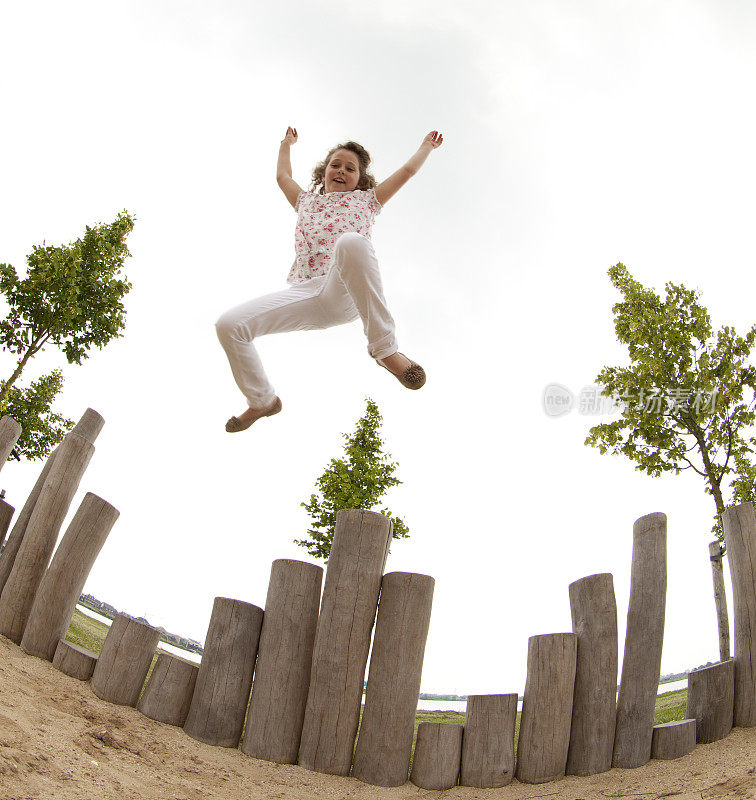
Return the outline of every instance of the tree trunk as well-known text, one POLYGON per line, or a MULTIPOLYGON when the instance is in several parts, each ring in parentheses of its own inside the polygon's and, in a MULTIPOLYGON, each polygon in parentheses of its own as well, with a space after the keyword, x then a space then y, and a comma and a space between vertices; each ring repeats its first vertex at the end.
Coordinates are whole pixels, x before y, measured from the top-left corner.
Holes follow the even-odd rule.
POLYGON ((463 726, 458 724, 423 722, 418 725, 413 764, 410 779, 412 783, 421 788, 429 790, 444 791, 457 785, 460 771, 463 735, 463 726))
POLYGON ((349 776, 359 721, 365 673, 383 573, 392 533, 391 520, 376 512, 354 509, 344 509, 337 512, 336 528, 328 565, 313 651, 311 677, 302 733, 298 764, 308 769, 329 774, 349 776))
POLYGON ((636 520, 633 529, 633 549, 630 593, 622 674, 618 698, 614 749, 612 766, 624 768, 635 768, 649 762, 651 754, 655 704, 659 683, 664 630, 667 580, 666 540, 667 536, 667 519, 663 513, 653 513, 636 520))
POLYGON ((725 738, 733 728, 734 702, 734 685, 735 663, 733 659, 692 671, 688 674, 688 684, 686 718, 695 719, 697 743, 709 743, 725 738))
POLYGON ((249 699, 264 610, 250 603, 230 598, 216 597, 214 603, 192 701, 183 729, 191 737, 206 744, 232 748, 236 748, 240 740, 249 699))
POLYGON ((618 641, 616 604, 612 574, 604 573, 586 577, 569 585, 569 594, 574 632, 577 636, 577 663, 573 702, 571 730, 566 773, 585 776, 608 771, 611 767, 615 734, 618 666, 618 641))
POLYGON ((119 514, 113 506, 92 493, 88 492, 79 507, 58 546, 50 565, 42 577, 29 613, 21 641, 21 648, 27 653, 52 662, 60 639, 64 639, 87 577, 119 514))
POLYGON ((742 727, 756 727, 756 515, 752 502, 746 502, 725 510, 721 517, 728 552, 733 589, 735 678, 734 697, 734 725, 742 727))
POLYGON ((685 719, 678 721, 674 721, 654 726, 652 736, 651 758, 669 760, 679 758, 692 752, 696 744, 696 719, 685 719))
POLYGON ((514 775, 514 736, 518 697, 516 693, 510 694, 468 696, 463 736, 460 784, 480 788, 499 788, 510 783, 514 775))
POLYGON ((576 670, 577 646, 577 635, 572 632, 531 636, 528 642, 527 672, 517 750, 516 777, 521 783, 541 783, 564 777, 568 753, 572 715, 572 709, 576 670))
POLYGON ((353 776, 364 782, 381 786, 402 786, 408 779, 416 713, 424 654, 431 613, 434 579, 426 575, 393 571, 383 576, 363 713, 354 759, 353 776))
POLYGON ((160 630, 123 613, 118 613, 111 624, 94 668, 90 684, 94 694, 103 700, 116 704, 136 707, 160 637, 160 630))
POLYGON ((280 559, 273 562, 265 607, 252 693, 241 751, 250 756, 278 763, 296 763, 299 749, 309 685, 313 649, 321 591, 323 569, 313 564, 287 559, 280 559))
POLYGON ((4 466, 22 432, 21 426, 17 421, 6 415, 0 419, 0 470, 4 466))
POLYGON ((730 657, 730 636, 729 621, 723 572, 723 558, 725 550, 718 541, 710 542, 709 549, 713 580, 715 604, 717 615, 719 638, 720 661, 725 663, 730 657))
POLYGON ((35 596, 54 549, 60 529, 80 482, 94 451, 94 445, 84 437, 69 432, 59 447, 30 519, 11 571, 0 596, 0 632, 17 644, 21 642, 35 596))

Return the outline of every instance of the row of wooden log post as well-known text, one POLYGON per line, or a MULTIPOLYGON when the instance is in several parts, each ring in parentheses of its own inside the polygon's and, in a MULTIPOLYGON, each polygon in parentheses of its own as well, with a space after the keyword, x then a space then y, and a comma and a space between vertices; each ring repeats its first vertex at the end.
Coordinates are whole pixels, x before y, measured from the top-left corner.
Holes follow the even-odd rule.
MULTIPOLYGON (((274 561, 264 610, 240 599, 216 598, 199 666, 161 652, 147 681, 161 632, 122 613, 116 616, 98 656, 63 639, 87 576, 119 514, 110 504, 88 492, 51 558, 62 524, 91 456, 103 419, 90 409, 49 457, 0 554, 0 633, 72 676, 90 681, 93 692, 106 701, 135 707, 152 719, 181 727, 194 739, 217 746, 238 747, 248 756, 395 787, 409 779, 424 789, 446 789, 458 784, 494 789, 513 780, 539 784, 568 774, 589 775, 617 767, 639 767, 651 758, 677 758, 697 744, 724 738, 735 725, 756 726, 756 612, 756 515, 750 502, 725 511, 723 521, 734 587, 735 659, 689 673, 687 720, 653 726, 663 640, 666 591, 666 516, 658 512, 641 518, 634 524, 631 584, 622 674, 617 697, 618 655, 617 611, 611 574, 592 575, 569 585, 573 632, 533 636, 529 640, 525 691, 515 760, 516 693, 469 696, 464 725, 420 723, 410 772, 414 725, 434 584, 430 576, 400 572, 384 574, 391 536, 391 521, 374 511, 340 510, 321 598, 322 567, 296 560, 274 561), (360 712, 371 638, 372 650, 361 722, 360 712)), ((6 416, 0 422, 0 467, 8 457, 21 428, 6 416)), ((0 542, 8 529, 14 510, 0 499, 0 542)))

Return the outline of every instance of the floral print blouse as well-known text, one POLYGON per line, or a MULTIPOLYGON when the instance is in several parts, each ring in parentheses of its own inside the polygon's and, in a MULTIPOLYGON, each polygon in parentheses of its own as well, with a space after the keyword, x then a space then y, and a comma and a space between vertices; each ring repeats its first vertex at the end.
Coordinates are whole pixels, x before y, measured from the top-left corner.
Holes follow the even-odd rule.
POLYGON ((345 192, 332 192, 321 195, 303 190, 298 196, 295 205, 298 217, 295 233, 295 249, 296 257, 288 276, 287 283, 298 284, 327 273, 336 241, 342 233, 354 231, 370 238, 374 218, 382 209, 376 198, 374 189, 345 192))

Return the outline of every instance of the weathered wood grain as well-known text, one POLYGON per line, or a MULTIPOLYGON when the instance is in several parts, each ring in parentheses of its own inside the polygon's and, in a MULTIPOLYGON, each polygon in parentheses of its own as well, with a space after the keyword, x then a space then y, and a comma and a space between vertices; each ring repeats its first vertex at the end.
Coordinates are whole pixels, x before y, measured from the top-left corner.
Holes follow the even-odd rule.
POLYGON ((666 554, 667 518, 663 513, 653 513, 636 520, 633 530, 633 549, 630 593, 623 664, 618 701, 614 748, 612 766, 632 769, 641 766, 650 760, 655 704, 659 682, 664 630, 667 576, 666 554))
POLYGON ((252 757, 279 763, 296 764, 309 686, 313 647, 319 608, 323 569, 315 564, 281 558, 273 562, 266 603, 252 693, 241 750, 252 757))
MULTIPOLYGON (((0 556, 0 596, 8 579, 32 514, 51 468, 56 454, 60 446, 57 446, 49 455, 41 472, 16 521, 7 542, 0 556)), ((91 409, 87 409, 71 432, 93 443, 104 424, 103 418, 95 411, 91 409)))
POLYGON ((618 672, 618 642, 616 605, 612 575, 604 573, 586 577, 571 584, 569 590, 573 629, 577 637, 577 663, 570 740, 566 770, 566 774, 591 775, 611 769, 616 719, 616 692, 618 672))
POLYGON ((709 544, 709 551, 717 616, 720 652, 720 661, 725 662, 730 659, 730 630, 725 589, 723 563, 723 548, 718 540, 709 544))
POLYGON ((514 694, 468 696, 463 736, 460 785, 482 788, 497 788, 509 784, 514 776, 514 737, 518 695, 514 694))
POLYGON ((667 760, 679 758, 692 752, 696 744, 696 721, 692 718, 653 726, 651 757, 655 759, 662 759, 667 760))
MULTIPOLYGON (((4 499, 0 499, 0 545, 4 542, 15 510, 16 509, 4 500, 4 499)), ((0 591, 3 589, 0 586, 0 591)))
POLYGON ((727 661, 691 671, 688 675, 686 718, 696 719, 696 738, 698 743, 710 743, 723 738, 729 734, 733 726, 734 704, 734 688, 735 662, 731 658, 727 661))
POLYGON ((314 647, 310 685, 306 707, 298 763, 308 769, 329 774, 349 775, 359 719, 366 665, 380 590, 381 580, 391 538, 391 521, 377 512, 357 510, 342 510, 337 513, 336 529, 329 560, 314 647))
POLYGON ((730 567, 733 588, 735 681, 734 690, 734 725, 744 727, 756 726, 756 516, 752 502, 747 502, 724 510, 722 520, 730 567))
POLYGON ((0 417, 0 470, 5 465, 22 431, 21 425, 8 415, 0 417))
POLYGON ((55 448, 48 457, 40 474, 12 528, 0 557, 0 597, 11 572, 19 549, 24 537, 28 524, 48 475, 58 448, 55 448))
POLYGON ((51 557, 61 526, 94 450, 92 443, 75 433, 69 433, 59 447, 28 523, 6 583, 0 596, 0 633, 18 644, 21 640, 38 587, 51 557))
POLYGON ((412 783, 421 788, 431 790, 445 790, 457 785, 460 769, 463 734, 463 726, 455 724, 423 722, 419 724, 410 779, 412 783))
POLYGON ((516 771, 517 779, 525 783, 541 783, 562 777, 565 773, 569 744, 577 649, 577 636, 573 633, 558 633, 530 637, 528 644, 527 675, 519 732, 516 771))
POLYGON ((96 664, 91 680, 91 688, 98 697, 112 703, 135 707, 151 664, 160 635, 160 630, 120 612, 115 617, 108 631, 96 664))
POLYGON ((82 416, 72 429, 71 432, 83 437, 92 443, 95 442, 105 423, 104 419, 98 412, 91 408, 87 408, 82 416))
POLYGON ((181 727, 187 718, 196 682, 199 666, 163 652, 159 652, 155 665, 137 705, 137 709, 146 716, 163 723, 181 727))
POLYGON ((408 778, 424 654, 430 619, 435 579, 426 575, 393 571, 383 576, 363 714, 354 758, 353 777, 368 783, 381 786, 402 786, 408 778))
POLYGON ((41 581, 31 608, 20 646, 25 652, 51 661, 60 639, 64 638, 83 588, 92 566, 118 517, 119 513, 113 506, 92 493, 87 493, 84 498, 58 546, 51 562, 41 581))
POLYGON ((82 647, 61 639, 58 644, 52 662, 54 666, 65 674, 83 681, 90 680, 98 659, 96 654, 82 647))
POLYGON ((215 600, 189 713, 183 727, 188 735, 207 744, 235 748, 239 743, 249 699, 263 616, 263 610, 253 604, 229 598, 217 597, 215 600))

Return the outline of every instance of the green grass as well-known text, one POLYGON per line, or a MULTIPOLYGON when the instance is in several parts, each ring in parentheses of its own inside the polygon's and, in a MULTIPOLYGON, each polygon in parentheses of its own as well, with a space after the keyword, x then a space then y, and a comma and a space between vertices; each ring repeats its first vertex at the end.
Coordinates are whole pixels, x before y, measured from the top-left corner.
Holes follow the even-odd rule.
MULTIPOLYGON (((65 639, 96 653, 100 652, 108 627, 76 610, 65 639)), ((659 724, 684 719, 686 712, 687 690, 683 689, 659 695, 656 702, 654 724, 659 724)), ((464 724, 465 716, 464 712, 452 711, 435 711, 417 710, 415 722, 415 733, 420 722, 430 722, 456 724, 464 724)), ((515 727, 515 747, 519 731, 520 715, 518 712, 515 727)), ((157 659, 157 652, 147 675, 151 674, 157 659)))

